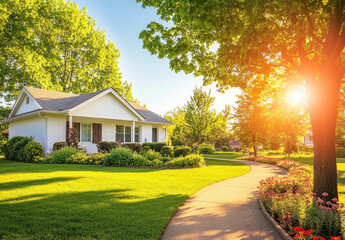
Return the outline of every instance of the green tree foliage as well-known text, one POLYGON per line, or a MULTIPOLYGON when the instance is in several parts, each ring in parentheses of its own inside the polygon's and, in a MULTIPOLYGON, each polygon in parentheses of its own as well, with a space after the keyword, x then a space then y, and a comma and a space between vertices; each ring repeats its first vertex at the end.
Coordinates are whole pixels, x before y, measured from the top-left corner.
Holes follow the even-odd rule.
POLYGON ((116 91, 127 99, 132 100, 131 84, 121 80, 118 64, 120 53, 113 43, 108 40, 104 32, 97 27, 95 20, 88 16, 85 8, 79 10, 77 4, 69 1, 59 0, 24 0, 20 1, 14 0, 2 0, 0 4, 0 77, 1 84, 0 93, 9 100, 24 86, 30 86, 67 92, 82 93, 88 93, 109 87, 113 87, 116 91))
POLYGON ((274 81, 279 78, 290 82, 297 81, 304 83, 309 93, 308 106, 312 125, 314 145, 314 190, 319 196, 324 192, 329 192, 329 198, 338 197, 337 184, 337 172, 335 150, 335 131, 340 87, 345 71, 344 57, 345 37, 345 19, 343 15, 345 8, 345 3, 341 0, 307 0, 299 1, 289 0, 285 1, 275 0, 270 1, 262 0, 245 1, 225 0, 198 1, 180 0, 137 0, 144 7, 154 7, 162 20, 173 22, 168 27, 156 22, 149 23, 146 30, 141 32, 140 37, 143 41, 143 47, 160 58, 170 58, 170 66, 173 70, 192 73, 196 76, 202 76, 206 84, 215 81, 222 90, 232 86, 245 87, 247 82, 257 75, 262 75, 274 81))
POLYGON ((235 123, 234 121, 233 127, 235 135, 242 143, 243 147, 248 148, 252 148, 255 156, 257 156, 257 150, 258 146, 265 145, 267 141, 268 131, 269 105, 269 89, 267 88, 266 81, 252 81, 243 90, 243 95, 238 96, 237 107, 234 117, 235 123))
POLYGON ((201 87, 193 89, 193 94, 190 99, 184 107, 185 111, 186 133, 189 137, 188 139, 193 143, 201 144, 201 138, 203 137, 207 138, 210 134, 212 127, 216 122, 216 111, 213 109, 211 109, 215 98, 211 96, 211 91, 205 92, 201 87))
POLYGON ((229 145, 232 136, 229 131, 229 127, 230 107, 226 105, 224 110, 217 114, 215 110, 211 108, 213 107, 214 97, 211 96, 211 91, 207 92, 200 88, 195 88, 190 99, 183 108, 179 107, 172 111, 167 112, 165 115, 166 119, 174 123, 173 126, 168 127, 168 135, 172 141, 173 144, 180 142, 182 144, 186 144, 192 146, 193 144, 200 145, 201 143, 206 141, 218 145, 218 144, 229 145))

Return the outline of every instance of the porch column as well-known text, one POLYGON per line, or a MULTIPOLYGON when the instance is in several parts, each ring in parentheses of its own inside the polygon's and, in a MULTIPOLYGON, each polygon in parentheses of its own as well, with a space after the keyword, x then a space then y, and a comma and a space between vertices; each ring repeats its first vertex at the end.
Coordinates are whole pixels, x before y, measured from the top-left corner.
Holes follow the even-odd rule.
POLYGON ((68 131, 69 133, 69 137, 71 137, 71 133, 70 130, 73 126, 73 124, 72 115, 69 115, 69 127, 68 131))
POLYGON ((132 125, 131 140, 132 143, 136 142, 135 141, 135 123, 133 120, 132 125))

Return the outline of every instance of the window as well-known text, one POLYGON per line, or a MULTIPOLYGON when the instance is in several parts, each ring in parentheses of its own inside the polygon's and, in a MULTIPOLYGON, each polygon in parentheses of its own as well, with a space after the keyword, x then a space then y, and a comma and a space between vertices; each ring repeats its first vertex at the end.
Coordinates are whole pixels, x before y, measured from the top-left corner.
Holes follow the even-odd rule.
MULTIPOLYGON (((120 142, 125 143, 132 142, 132 136, 131 138, 132 132, 132 127, 130 126, 117 125, 116 128, 116 141, 122 141, 120 142)), ((138 139, 139 141, 139 137, 138 135, 138 139)))
POLYGON ((116 141, 119 141, 123 143, 124 141, 124 126, 117 125, 116 128, 116 141))
POLYGON ((125 142, 131 142, 131 126, 125 126, 125 142))
POLYGON ((138 143, 140 142, 140 127, 135 127, 135 142, 138 143))
POLYGON ((89 123, 82 123, 81 139, 81 142, 91 142, 91 124, 89 123))
POLYGON ((158 136, 157 128, 152 128, 152 142, 157 142, 157 137, 158 139, 157 134, 158 136))
POLYGON ((26 104, 29 104, 30 100, 30 98, 28 97, 26 97, 26 104))

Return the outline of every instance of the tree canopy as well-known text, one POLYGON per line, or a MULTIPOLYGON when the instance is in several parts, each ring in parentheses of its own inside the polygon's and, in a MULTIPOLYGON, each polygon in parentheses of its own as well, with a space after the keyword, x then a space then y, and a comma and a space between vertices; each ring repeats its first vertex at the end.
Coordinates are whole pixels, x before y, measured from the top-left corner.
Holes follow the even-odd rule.
POLYGON ((171 26, 155 22, 150 23, 145 30, 141 32, 140 37, 143 41, 143 47, 160 58, 169 58, 172 70, 181 71, 203 77, 205 85, 216 80, 218 86, 222 91, 230 86, 245 87, 246 83, 258 75, 264 76, 273 82, 280 79, 291 82, 300 82, 306 86, 308 94, 308 105, 312 126, 314 145, 314 190, 318 196, 325 192, 329 192, 329 198, 338 197, 337 186, 337 172, 335 150, 335 133, 340 87, 345 71, 344 53, 345 41, 345 3, 341 0, 305 0, 297 1, 293 0, 281 1, 252 0, 248 1, 228 0, 192 1, 186 0, 137 0, 144 7, 154 7, 162 20, 172 22, 171 26))
POLYGON ((95 20, 88 15, 85 8, 79 10, 77 4, 69 1, 59 0, 25 0, 21 1, 11 0, 5 0, 0 2, 0 82, 0 94, 10 100, 24 86, 29 86, 74 93, 88 93, 109 87, 113 87, 116 91, 127 99, 132 100, 131 84, 121 80, 121 75, 118 65, 118 61, 120 54, 114 43, 108 40, 104 31, 98 28, 95 20))

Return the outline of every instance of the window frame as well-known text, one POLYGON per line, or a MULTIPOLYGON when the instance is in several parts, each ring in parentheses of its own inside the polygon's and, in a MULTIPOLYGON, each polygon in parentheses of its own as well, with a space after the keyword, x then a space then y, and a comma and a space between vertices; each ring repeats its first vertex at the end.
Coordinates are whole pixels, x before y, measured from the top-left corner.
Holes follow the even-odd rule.
POLYGON ((92 123, 82 122, 80 124, 80 143, 92 143, 93 132, 92 129, 92 123), (85 124, 90 125, 90 141, 83 141, 83 136, 84 132, 83 125, 85 124))
POLYGON ((134 139, 132 139, 132 125, 120 124, 116 124, 115 127, 115 141, 121 141, 121 143, 141 143, 141 126, 135 126, 135 129, 139 129, 139 132, 137 133, 134 132, 134 139), (118 134, 117 127, 119 126, 123 127, 123 130, 122 135, 123 141, 122 141, 119 139, 117 137, 119 133, 118 134), (130 128, 130 141, 126 141, 126 128, 130 128), (138 142, 135 141, 136 135, 138 135, 138 142))
POLYGON ((25 102, 26 100, 26 105, 30 104, 30 98, 31 97, 27 96, 25 102))

